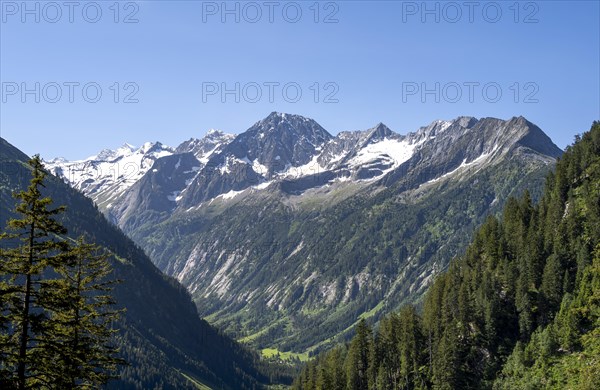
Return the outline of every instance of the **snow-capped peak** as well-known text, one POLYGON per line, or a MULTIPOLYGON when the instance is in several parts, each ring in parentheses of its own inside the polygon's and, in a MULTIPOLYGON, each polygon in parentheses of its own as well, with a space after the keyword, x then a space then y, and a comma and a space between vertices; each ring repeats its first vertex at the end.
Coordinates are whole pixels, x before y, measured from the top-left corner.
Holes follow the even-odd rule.
POLYGON ((83 160, 69 161, 63 158, 56 158, 45 162, 46 168, 52 173, 61 178, 94 200, 100 205, 108 206, 112 199, 119 196, 147 172, 158 158, 173 154, 173 149, 158 142, 146 142, 139 148, 127 143, 115 150, 105 149, 95 155, 83 160))
POLYGON ((156 146, 158 146, 159 150, 162 146, 163 145, 159 142, 145 142, 136 152, 138 153, 145 154, 151 151, 156 146))
POLYGON ((212 128, 208 130, 204 138, 208 138, 221 137, 225 135, 226 135, 222 130, 216 129, 212 129, 212 128))
POLYGON ((136 147, 133 145, 126 142, 118 149, 127 150, 128 150, 132 152, 136 150, 136 147))
POLYGON ((229 134, 217 129, 209 129, 202 139, 192 138, 180 144, 175 150, 176 153, 193 153, 199 161, 205 163, 211 155, 217 152, 235 138, 235 134, 229 134))
POLYGON ((136 151, 136 147, 130 144, 126 143, 125 143, 114 152, 115 156, 119 157, 123 156, 127 156, 130 155, 136 151))
POLYGON ((56 157, 51 160, 47 162, 49 163, 56 164, 63 163, 67 161, 64 157, 56 157))

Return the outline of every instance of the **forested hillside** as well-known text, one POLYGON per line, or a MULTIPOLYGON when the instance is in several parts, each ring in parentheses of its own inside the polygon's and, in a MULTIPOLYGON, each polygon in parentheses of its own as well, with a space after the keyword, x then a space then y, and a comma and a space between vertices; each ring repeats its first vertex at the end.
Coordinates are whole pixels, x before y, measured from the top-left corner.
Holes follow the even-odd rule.
MULTIPOLYGON (((119 379, 109 382, 109 388, 122 389, 195 389, 199 383, 222 389, 248 389, 259 388, 270 380, 259 369, 259 357, 224 335, 201 319, 185 288, 173 279, 165 276, 154 266, 144 253, 116 227, 108 222, 90 200, 55 177, 49 175, 45 180, 44 196, 49 196, 55 206, 66 205, 68 209, 59 219, 67 228, 72 238, 82 234, 108 251, 114 272, 114 277, 123 281, 114 289, 114 296, 119 308, 125 308, 124 314, 115 326, 119 331, 116 342, 120 350, 119 354, 127 363, 117 374, 119 379)), ((10 196, 12 192, 27 187, 31 174, 27 163, 28 157, 0 137, 0 225, 4 228, 6 220, 12 217, 16 200, 10 196)))
POLYGON ((374 331, 364 320, 357 327, 356 335, 348 345, 340 346, 309 363, 294 383, 295 389, 525 389, 551 388, 600 389, 600 122, 595 122, 590 131, 578 138, 559 160, 555 172, 548 176, 542 199, 535 205, 527 192, 521 199, 511 199, 506 205, 501 218, 490 217, 476 233, 465 254, 452 262, 447 272, 437 278, 429 290, 421 309, 408 306, 382 320, 374 331))

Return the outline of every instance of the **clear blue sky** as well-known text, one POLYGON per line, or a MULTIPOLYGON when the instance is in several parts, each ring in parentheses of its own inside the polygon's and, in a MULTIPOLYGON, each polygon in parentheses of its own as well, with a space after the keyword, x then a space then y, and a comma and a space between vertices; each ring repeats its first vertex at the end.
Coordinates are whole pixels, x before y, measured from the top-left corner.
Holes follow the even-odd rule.
POLYGON ((126 142, 136 145, 157 140, 173 146, 190 137, 201 137, 211 127, 238 134, 274 110, 312 117, 331 133, 368 128, 381 121, 400 134, 412 131, 437 119, 451 119, 461 115, 507 118, 522 115, 545 130, 561 148, 572 142, 574 135, 588 129, 594 119, 600 119, 600 10, 598 1, 549 1, 527 2, 477 2, 473 9, 468 2, 428 2, 425 10, 421 2, 367 1, 313 2, 228 2, 224 11, 222 2, 180 1, 120 2, 116 8, 113 1, 77 2, 71 10, 60 1, 54 3, 29 1, 24 11, 21 1, 1 1, 0 75, 2 83, 1 136, 29 154, 41 153, 43 157, 83 158, 105 148, 115 148, 126 142), (239 82, 239 103, 234 93, 220 95, 221 86, 233 90, 239 82), (93 102, 97 87, 103 92, 97 104, 93 102), (131 92, 138 103, 123 103, 131 92), (40 92, 22 94, 23 87, 35 91, 38 82, 40 92), (434 92, 421 95, 422 87, 434 92), (298 86, 303 96, 295 97, 298 86))

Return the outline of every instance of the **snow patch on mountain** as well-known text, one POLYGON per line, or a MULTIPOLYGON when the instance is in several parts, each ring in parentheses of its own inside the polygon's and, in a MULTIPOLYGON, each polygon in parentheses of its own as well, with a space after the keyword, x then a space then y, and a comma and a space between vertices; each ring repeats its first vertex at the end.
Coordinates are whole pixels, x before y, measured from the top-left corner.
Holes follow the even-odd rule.
POLYGON ((467 162, 466 159, 455 169, 429 181, 424 184, 434 183, 454 175, 459 172, 464 170, 466 168, 479 165, 486 161, 494 152, 490 152, 488 153, 484 153, 475 159, 470 162, 467 162))
POLYGON ((370 144, 359 151, 356 156, 349 161, 349 165, 353 167, 365 165, 383 158, 389 157, 393 160, 396 166, 398 166, 409 159, 413 154, 415 146, 410 144, 406 141, 399 141, 395 139, 384 139, 384 140, 370 144))
POLYGON ((100 205, 107 205, 113 199, 137 182, 152 166, 157 159, 173 154, 173 149, 158 142, 154 143, 148 142, 137 148, 127 143, 114 151, 106 149, 95 155, 83 160, 69 161, 62 159, 56 159, 44 162, 45 166, 49 171, 94 200, 100 205))
POLYGON ((284 178, 301 178, 299 177, 314 175, 324 171, 326 169, 320 165, 318 161, 320 155, 316 154, 318 155, 313 156, 311 160, 307 163, 303 165, 294 167, 295 166, 289 166, 280 176, 284 178))
POLYGON ((232 190, 219 196, 227 200, 235 198, 238 195, 244 192, 243 190, 241 191, 236 191, 232 190))
POLYGON ((180 195, 182 191, 173 191, 169 196, 168 194, 167 198, 169 201, 176 202, 179 198, 180 195))
POLYGON ((258 190, 262 190, 267 188, 275 181, 268 181, 263 183, 262 183, 258 185, 251 187, 254 189, 258 190))

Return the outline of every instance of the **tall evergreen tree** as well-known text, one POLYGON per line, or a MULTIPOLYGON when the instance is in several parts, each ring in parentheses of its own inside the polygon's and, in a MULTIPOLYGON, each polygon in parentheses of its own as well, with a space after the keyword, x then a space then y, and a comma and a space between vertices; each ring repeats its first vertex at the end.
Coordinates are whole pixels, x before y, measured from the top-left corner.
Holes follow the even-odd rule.
POLYGON ((66 234, 66 230, 54 217, 63 212, 65 207, 50 209, 51 199, 42 195, 41 190, 46 174, 39 156, 35 156, 29 161, 32 171, 32 177, 28 189, 14 194, 15 198, 21 200, 15 210, 22 218, 8 221, 8 232, 2 233, 0 237, 2 244, 0 251, 0 295, 3 301, 2 316, 6 324, 0 337, 0 369, 5 382, 2 387, 24 389, 36 386, 42 381, 44 368, 39 358, 39 338, 42 324, 47 317, 46 313, 40 309, 40 294, 43 274, 47 272, 49 267, 59 265, 65 261, 70 245, 57 236, 66 234))
POLYGON ((425 347, 425 337, 423 333, 421 321, 413 305, 402 308, 399 314, 399 346, 398 351, 400 358, 400 365, 401 387, 408 389, 423 387, 425 380, 421 374, 424 370, 426 362, 424 355, 425 347))
POLYGON ((110 292, 115 281, 109 278, 112 270, 106 254, 102 253, 99 247, 85 243, 81 237, 71 251, 72 263, 57 269, 61 278, 45 282, 48 292, 42 296, 44 307, 51 313, 44 327, 41 349, 46 352, 47 362, 52 368, 52 381, 56 389, 93 388, 105 383, 111 377, 111 373, 122 361, 116 357, 117 349, 111 344, 111 335, 115 332, 110 324, 117 319, 119 312, 111 309, 115 303, 110 292))
POLYGON ((369 390, 369 373, 370 359, 372 355, 372 331, 363 318, 359 323, 356 330, 356 334, 351 343, 346 361, 347 383, 348 390, 369 390))

